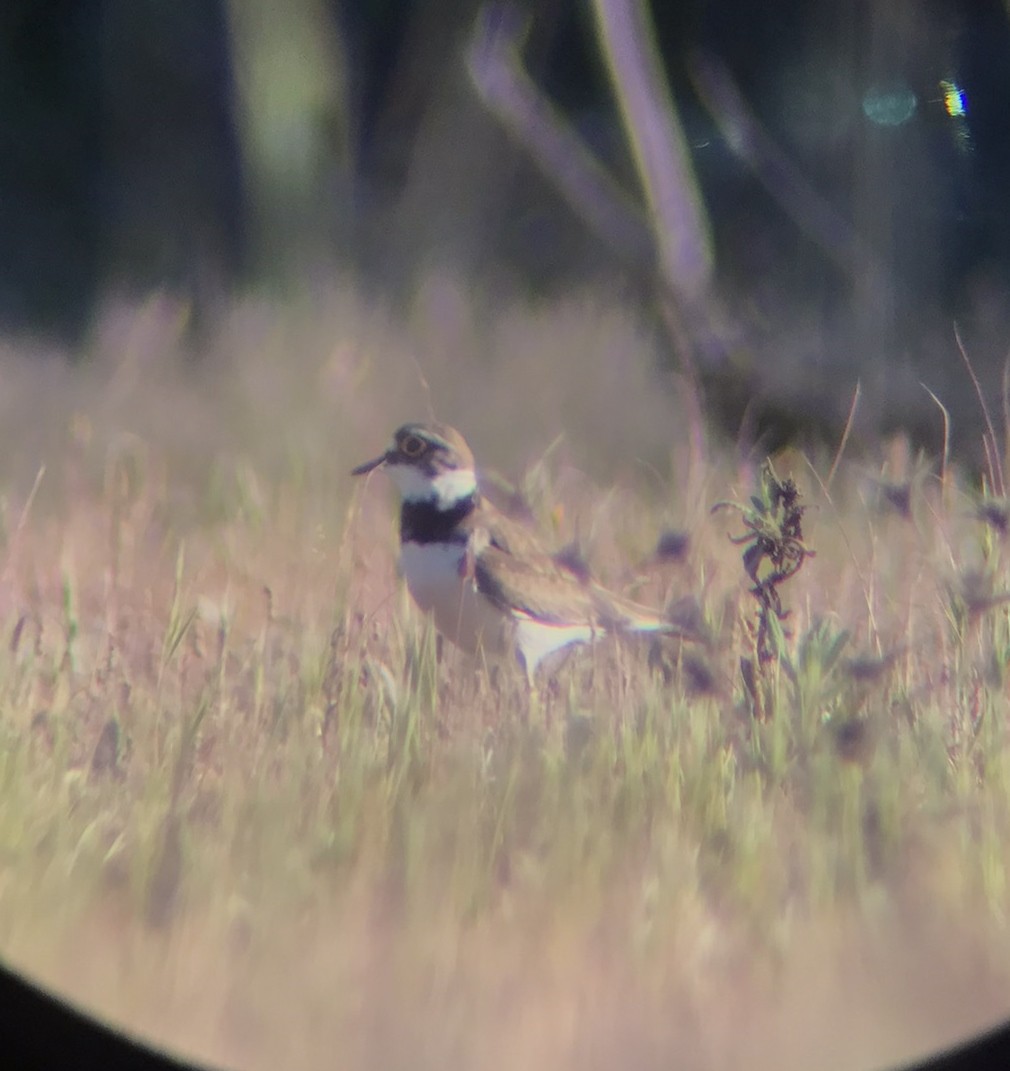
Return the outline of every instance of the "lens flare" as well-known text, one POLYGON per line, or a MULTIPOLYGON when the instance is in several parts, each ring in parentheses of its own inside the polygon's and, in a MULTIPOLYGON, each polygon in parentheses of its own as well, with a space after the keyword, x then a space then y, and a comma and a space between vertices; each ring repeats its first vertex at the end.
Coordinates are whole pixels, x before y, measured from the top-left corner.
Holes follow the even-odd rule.
POLYGON ((945 109, 950 117, 962 117, 966 115, 967 109, 967 100, 963 89, 956 83, 950 80, 941 80, 939 84, 943 94, 943 101, 945 109))

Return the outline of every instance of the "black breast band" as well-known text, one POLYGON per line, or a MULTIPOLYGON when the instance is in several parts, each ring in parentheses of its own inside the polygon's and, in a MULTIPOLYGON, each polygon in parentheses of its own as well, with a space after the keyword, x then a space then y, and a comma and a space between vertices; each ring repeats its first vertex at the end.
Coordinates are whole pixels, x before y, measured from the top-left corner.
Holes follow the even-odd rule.
POLYGON ((400 534, 402 542, 411 542, 426 544, 438 542, 464 544, 467 540, 467 532, 459 526, 477 506, 477 494, 471 494, 447 508, 440 507, 436 500, 404 501, 401 507, 400 534))

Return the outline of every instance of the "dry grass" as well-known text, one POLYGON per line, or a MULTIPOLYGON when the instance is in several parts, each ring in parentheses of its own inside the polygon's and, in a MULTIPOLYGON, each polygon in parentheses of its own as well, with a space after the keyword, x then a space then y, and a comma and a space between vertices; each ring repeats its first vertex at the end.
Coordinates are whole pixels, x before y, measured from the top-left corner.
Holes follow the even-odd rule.
POLYGON ((486 315, 449 280, 430 281, 403 326, 345 290, 317 297, 311 310, 240 306, 222 326, 206 368, 184 368, 171 306, 110 310, 81 369, 8 355, 0 366, 3 486, 0 582, 0 954, 112 1020, 192 1056, 240 1067, 703 1067, 875 1067, 941 1045, 1007 1014, 1010 798, 1006 684, 1010 623, 1002 592, 1006 543, 952 472, 944 485, 893 452, 874 467, 843 466, 828 499, 817 483, 832 459, 778 458, 807 498, 806 539, 817 555, 786 586, 789 666, 769 666, 764 682, 773 716, 756 722, 739 670, 756 606, 729 533, 739 519, 708 511, 721 498, 747 499, 754 472, 692 449, 671 385, 649 375, 654 345, 639 327, 598 299, 486 315), (525 485, 540 523, 560 544, 577 535, 600 577, 657 605, 689 593, 713 637, 711 647, 608 648, 572 658, 528 714, 516 679, 437 648, 395 580, 392 497, 377 482, 352 486, 348 468, 379 450, 394 425, 429 408, 414 358, 421 364, 440 418, 459 424, 484 460, 525 485), (659 566, 642 563, 667 528, 690 533, 686 557, 659 566))

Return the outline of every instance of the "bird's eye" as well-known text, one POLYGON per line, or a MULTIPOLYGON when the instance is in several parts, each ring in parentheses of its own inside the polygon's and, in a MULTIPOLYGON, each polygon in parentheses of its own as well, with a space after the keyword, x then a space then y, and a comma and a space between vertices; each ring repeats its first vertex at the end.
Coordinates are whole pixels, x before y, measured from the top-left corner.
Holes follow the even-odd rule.
POLYGON ((415 458, 421 455, 425 448, 425 442, 419 437, 415 435, 408 435, 400 442, 400 452, 409 458, 415 458))

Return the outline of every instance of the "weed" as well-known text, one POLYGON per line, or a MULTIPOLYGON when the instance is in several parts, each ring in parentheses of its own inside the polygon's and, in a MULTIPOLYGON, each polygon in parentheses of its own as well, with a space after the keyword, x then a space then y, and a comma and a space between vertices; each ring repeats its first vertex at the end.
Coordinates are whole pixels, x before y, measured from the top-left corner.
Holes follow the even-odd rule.
POLYGON ((785 650, 785 635, 782 624, 788 617, 779 590, 780 586, 797 573, 806 559, 815 553, 804 544, 802 529, 803 506, 799 505, 799 493, 793 480, 779 481, 769 460, 761 468, 759 492, 751 497, 749 505, 730 502, 717 502, 712 511, 728 508, 737 510, 746 529, 746 534, 730 537, 732 543, 745 546, 742 558, 744 570, 753 584, 750 592, 759 604, 756 625, 749 629, 753 644, 754 660, 745 657, 741 662, 743 678, 754 705, 755 717, 765 721, 772 708, 770 697, 757 678, 766 679, 769 665, 780 660, 785 650))

